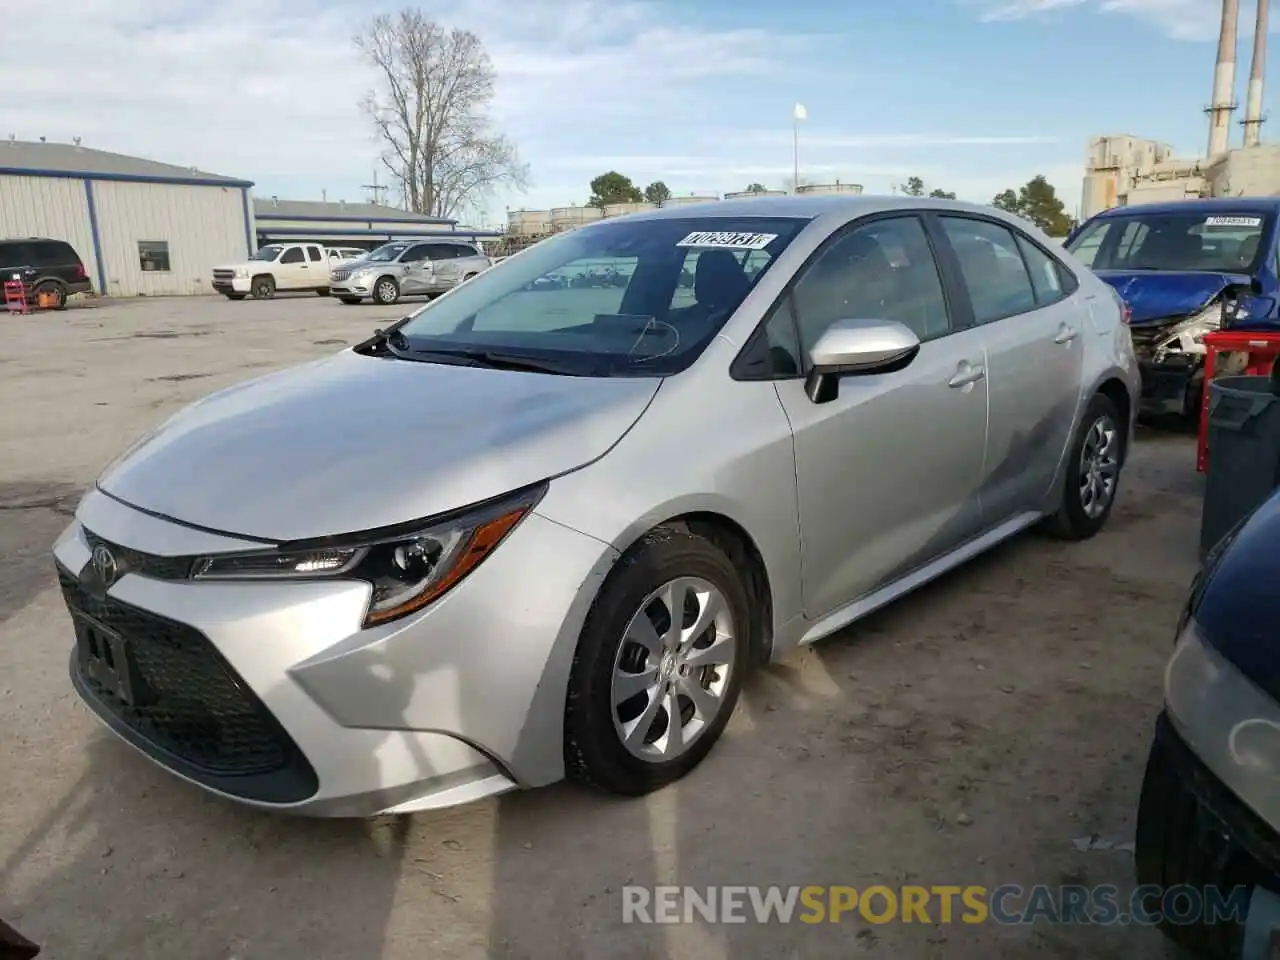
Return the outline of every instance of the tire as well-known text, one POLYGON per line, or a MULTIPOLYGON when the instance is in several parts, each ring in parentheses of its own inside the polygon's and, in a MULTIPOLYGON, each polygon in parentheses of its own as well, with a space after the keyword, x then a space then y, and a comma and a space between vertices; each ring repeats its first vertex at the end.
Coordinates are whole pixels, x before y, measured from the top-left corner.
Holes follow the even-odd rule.
POLYGON ((376 281, 373 287, 373 301, 381 305, 392 305, 398 302, 400 298, 400 288, 398 283, 392 276, 382 276, 376 281))
POLYGON ((229 293, 224 295, 228 299, 234 301, 240 301, 246 298, 246 294, 242 293, 229 293))
POLYGON ((52 280, 47 280, 38 284, 32 292, 32 299, 34 303, 39 304, 41 294, 53 294, 56 298, 55 305, 46 309, 61 310, 66 309, 68 295, 65 287, 59 282, 52 280))
POLYGON ((324 287, 320 288, 317 288, 316 293, 321 297, 327 297, 330 295, 330 291, 328 287, 324 287))
POLYGON ((268 300, 274 297, 276 290, 276 285, 273 277, 269 275, 260 275, 254 277, 251 282, 251 296, 257 300, 268 300))
POLYGON ((577 646, 569 679, 565 719, 566 776, 621 795, 640 796, 679 779, 699 764, 715 744, 733 712, 749 662, 751 621, 748 595, 730 559, 712 543, 681 528, 661 527, 649 532, 617 562, 592 605, 577 646), (711 659, 728 661, 711 667, 661 658, 623 636, 637 636, 632 624, 647 626, 652 650, 662 649, 660 634, 669 623, 668 604, 654 596, 675 582, 684 581, 678 594, 685 596, 686 630, 680 639, 694 655, 708 656, 704 651, 713 644, 717 652, 711 659), (683 745, 664 758, 664 749, 673 747, 669 726, 668 697, 654 694, 674 683, 681 690, 698 689, 706 714, 682 691, 678 695, 683 745), (707 609, 702 600, 712 591, 719 595, 721 612, 698 637, 689 635, 689 616, 707 609), (614 689, 615 677, 638 677, 643 670, 652 682, 647 687, 622 680, 638 692, 618 702, 614 689), (623 741, 623 723, 634 724, 637 737, 629 748, 623 741))
POLYGON ((361 298, 343 296, 338 298, 343 305, 356 305, 361 302, 361 298))
POLYGON ((1114 504, 1128 440, 1126 429, 1114 403, 1104 395, 1098 393, 1090 401, 1068 452, 1066 473, 1060 506, 1045 524, 1047 532, 1058 539, 1074 541, 1089 539, 1098 533, 1106 523, 1114 504), (1110 476, 1110 488, 1092 487, 1093 494, 1106 493, 1091 503, 1085 496, 1084 480, 1090 472, 1096 481, 1110 476), (1093 458, 1099 449, 1103 450, 1106 466, 1093 458), (1092 467, 1085 459, 1093 460, 1092 467))

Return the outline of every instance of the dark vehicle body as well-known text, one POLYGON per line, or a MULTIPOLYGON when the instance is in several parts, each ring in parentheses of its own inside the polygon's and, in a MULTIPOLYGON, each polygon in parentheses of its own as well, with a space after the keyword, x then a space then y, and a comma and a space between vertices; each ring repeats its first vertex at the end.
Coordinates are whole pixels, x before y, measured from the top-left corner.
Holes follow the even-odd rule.
POLYGON ((1204 334, 1220 328, 1263 329, 1280 325, 1280 279, 1277 267, 1277 215, 1280 211, 1280 197, 1205 199, 1120 207, 1102 212, 1079 226, 1068 238, 1065 246, 1113 288, 1131 310, 1131 334, 1143 377, 1142 410, 1146 413, 1171 413, 1192 417, 1198 412, 1203 388, 1204 334))
MULTIPOLYGON (((1157 724, 1139 803, 1135 851, 1138 884, 1168 889, 1193 887, 1203 903, 1227 904, 1230 909, 1165 925, 1165 933, 1200 957, 1239 958, 1245 941, 1264 944, 1280 926, 1280 706, 1280 593, 1275 586, 1280 570, 1280 495, 1278 491, 1222 539, 1206 559, 1181 616, 1176 645, 1165 673, 1164 703, 1157 724)), ((1253 946, 1244 955, 1270 956, 1253 946)))
POLYGON ((42 292, 56 296, 56 308, 64 307, 70 295, 91 292, 92 285, 82 260, 73 247, 65 241, 46 238, 0 238, 0 274, 6 282, 17 276, 23 281, 27 301, 34 303, 42 292))

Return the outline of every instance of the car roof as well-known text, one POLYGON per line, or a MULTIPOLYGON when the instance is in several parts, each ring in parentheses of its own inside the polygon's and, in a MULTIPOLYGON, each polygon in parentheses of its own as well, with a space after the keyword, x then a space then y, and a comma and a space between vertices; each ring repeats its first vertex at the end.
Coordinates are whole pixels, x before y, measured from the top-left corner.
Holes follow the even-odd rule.
POLYGON ((0 238, 0 244, 11 244, 31 242, 33 241, 40 242, 69 243, 67 241, 53 238, 33 236, 31 237, 14 237, 0 238))
MULTIPOLYGON (((961 201, 898 195, 802 195, 780 197, 749 197, 726 200, 710 200, 704 203, 675 205, 629 215, 625 219, 632 220, 651 219, 771 217, 806 219, 815 219, 830 214, 843 214, 851 218, 877 212, 902 209, 932 209, 1000 215, 1000 211, 988 206, 961 201)), ((620 217, 598 222, 624 219, 620 217)))
POLYGON ((1156 203, 1129 205, 1109 209, 1096 215, 1097 218, 1104 218, 1137 214, 1149 214, 1178 213, 1201 214, 1268 211, 1280 211, 1280 197, 1228 197, 1168 201, 1156 203))

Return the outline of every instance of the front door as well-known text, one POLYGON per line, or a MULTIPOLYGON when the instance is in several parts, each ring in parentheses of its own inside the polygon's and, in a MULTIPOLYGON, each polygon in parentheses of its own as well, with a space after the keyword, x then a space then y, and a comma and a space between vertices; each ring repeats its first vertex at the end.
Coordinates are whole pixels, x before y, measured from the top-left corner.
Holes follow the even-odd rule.
POLYGON ((1068 293, 1074 289, 1073 278, 1055 259, 1024 234, 996 221, 977 217, 939 216, 944 235, 954 251, 988 355, 990 422, 982 502, 988 527, 1042 507, 1070 439, 1080 398, 1086 318, 1068 293))
POLYGON ((778 395, 793 427, 802 543, 805 614, 818 619, 961 545, 981 529, 979 495, 986 438, 987 383, 981 333, 953 327, 939 273, 921 220, 912 214, 851 223, 827 241, 770 318, 770 341, 781 342, 789 323, 797 329, 803 366, 813 345, 829 324, 842 319, 886 319, 909 325, 923 343, 912 364, 899 372, 842 378, 836 399, 817 405, 806 396, 802 378, 777 381, 778 395))
POLYGON ((309 283, 305 279, 308 275, 306 255, 302 245, 294 245, 286 248, 277 261, 273 271, 277 289, 284 290, 300 289, 309 283))

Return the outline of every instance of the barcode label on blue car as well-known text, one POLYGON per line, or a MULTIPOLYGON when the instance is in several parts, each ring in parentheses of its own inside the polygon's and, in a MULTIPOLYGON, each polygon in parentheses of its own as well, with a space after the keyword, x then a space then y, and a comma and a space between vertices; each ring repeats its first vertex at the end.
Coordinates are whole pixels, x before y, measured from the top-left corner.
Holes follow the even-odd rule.
POLYGON ((1208 217, 1205 222, 1205 226, 1252 227, 1257 227, 1262 225, 1262 218, 1258 217, 1238 217, 1217 216, 1213 217, 1208 217))
POLYGON ((695 232, 690 234, 676 244, 677 247, 709 247, 748 250, 763 250, 778 236, 774 234, 723 232, 695 232))

